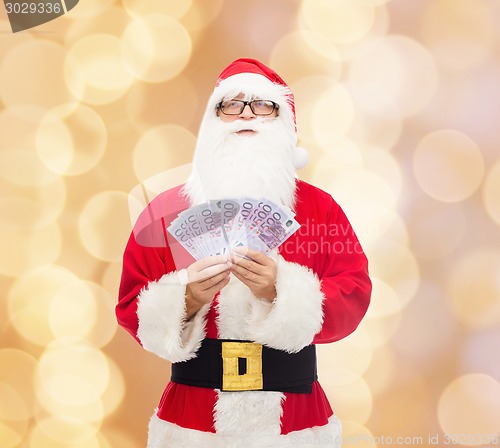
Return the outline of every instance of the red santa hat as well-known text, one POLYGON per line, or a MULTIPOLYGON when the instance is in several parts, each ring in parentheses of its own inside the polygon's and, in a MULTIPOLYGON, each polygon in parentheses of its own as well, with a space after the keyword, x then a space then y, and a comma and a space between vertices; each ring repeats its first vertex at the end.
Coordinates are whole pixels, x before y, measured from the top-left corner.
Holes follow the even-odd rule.
MULTIPOLYGON (((279 118, 285 122, 296 139, 296 120, 294 98, 293 93, 283 79, 273 70, 256 59, 242 58, 234 61, 225 68, 218 77, 215 89, 209 101, 208 107, 215 111, 215 107, 220 101, 233 98, 242 93, 249 97, 256 97, 272 101, 279 105, 279 118)), ((296 169, 300 169, 307 164, 308 156, 305 149, 297 146, 293 154, 293 162, 296 169)))

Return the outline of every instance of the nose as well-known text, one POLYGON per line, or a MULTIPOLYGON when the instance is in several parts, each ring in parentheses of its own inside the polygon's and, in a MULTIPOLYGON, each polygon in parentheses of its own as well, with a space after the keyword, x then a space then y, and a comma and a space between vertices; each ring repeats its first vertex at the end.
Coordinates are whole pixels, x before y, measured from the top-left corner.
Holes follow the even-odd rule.
POLYGON ((245 119, 251 119, 256 117, 256 116, 251 109, 250 105, 248 104, 246 104, 243 110, 240 114, 239 117, 245 119))

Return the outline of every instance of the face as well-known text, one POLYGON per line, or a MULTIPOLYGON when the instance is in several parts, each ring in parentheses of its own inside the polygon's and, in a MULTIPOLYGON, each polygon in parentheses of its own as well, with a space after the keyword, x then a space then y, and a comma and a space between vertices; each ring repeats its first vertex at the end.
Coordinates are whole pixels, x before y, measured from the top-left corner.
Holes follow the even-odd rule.
MULTIPOLYGON (((266 197, 291 208, 294 202, 295 182, 295 171, 292 154, 297 141, 295 129, 284 120, 287 116, 291 117, 291 112, 286 108, 277 110, 264 104, 255 103, 253 107, 264 112, 274 111, 268 115, 257 115, 252 112, 250 106, 246 105, 239 115, 225 115, 219 110, 207 110, 206 118, 200 129, 193 165, 194 169, 185 187, 193 204, 200 204, 207 200, 228 197, 266 197)), ((233 92, 227 99, 245 101, 255 98, 233 92)), ((265 96, 258 99, 264 102, 268 99, 265 96)), ((237 112, 241 109, 237 107, 232 109, 237 112)))
MULTIPOLYGON (((258 117, 263 117, 267 119, 275 119, 278 115, 278 107, 270 115, 260 116, 253 113, 249 105, 247 104, 241 113, 237 115, 226 115, 217 109, 216 113, 220 120, 227 123, 236 121, 237 120, 251 121, 256 119, 258 117)), ((243 129, 236 132, 237 135, 244 136, 252 136, 256 134, 255 130, 247 129, 249 130, 243 129)), ((233 99, 243 100, 245 96, 244 94, 240 94, 233 99)))

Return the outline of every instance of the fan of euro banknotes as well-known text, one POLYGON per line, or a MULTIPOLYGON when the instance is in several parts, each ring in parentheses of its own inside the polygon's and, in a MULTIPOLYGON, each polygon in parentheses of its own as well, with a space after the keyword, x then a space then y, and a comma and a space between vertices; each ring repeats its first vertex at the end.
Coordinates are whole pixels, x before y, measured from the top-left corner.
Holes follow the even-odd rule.
POLYGON ((205 256, 230 254, 235 248, 242 246, 257 250, 267 254, 277 248, 299 228, 300 224, 295 220, 293 211, 266 198, 232 198, 228 199, 213 200, 187 209, 180 213, 167 230, 197 261, 205 256))

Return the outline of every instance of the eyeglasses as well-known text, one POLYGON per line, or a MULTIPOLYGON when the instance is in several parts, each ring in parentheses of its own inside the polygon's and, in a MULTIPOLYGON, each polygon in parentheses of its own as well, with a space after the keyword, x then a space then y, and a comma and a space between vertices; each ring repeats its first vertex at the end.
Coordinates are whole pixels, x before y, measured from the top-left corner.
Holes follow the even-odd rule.
POLYGON ((238 100, 232 99, 234 100, 224 101, 220 102, 217 106, 223 114, 228 115, 240 115, 243 111, 248 104, 253 114, 258 115, 268 115, 272 114, 275 110, 279 108, 279 105, 269 100, 256 100, 248 101, 238 100))

